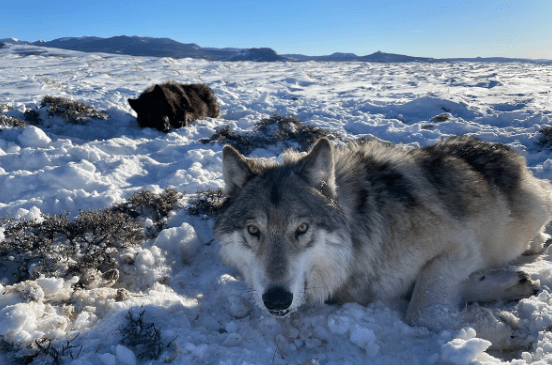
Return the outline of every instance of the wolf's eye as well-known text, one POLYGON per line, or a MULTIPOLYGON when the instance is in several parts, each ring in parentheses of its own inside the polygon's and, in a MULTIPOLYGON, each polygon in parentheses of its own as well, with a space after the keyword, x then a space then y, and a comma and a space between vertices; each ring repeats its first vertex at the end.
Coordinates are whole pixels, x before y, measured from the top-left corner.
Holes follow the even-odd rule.
POLYGON ((260 232, 258 228, 255 226, 249 225, 247 228, 248 233, 258 238, 260 236, 260 232))
POLYGON ((307 232, 309 225, 306 223, 302 223, 297 229, 295 233, 295 236, 296 238, 301 235, 307 232))

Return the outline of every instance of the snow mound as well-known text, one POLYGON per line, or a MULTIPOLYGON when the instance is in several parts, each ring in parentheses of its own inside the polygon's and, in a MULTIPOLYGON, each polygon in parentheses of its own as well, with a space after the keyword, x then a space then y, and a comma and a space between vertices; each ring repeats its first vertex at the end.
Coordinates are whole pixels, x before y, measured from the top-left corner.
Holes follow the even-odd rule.
POLYGON ((467 330, 463 329, 459 333, 458 337, 442 346, 441 353, 441 360, 447 363, 451 363, 457 365, 466 365, 474 362, 487 348, 491 346, 491 342, 481 339, 475 337, 476 333, 474 329, 468 328, 467 330))
POLYGON ((24 131, 17 137, 22 147, 26 147, 45 148, 49 147, 52 142, 51 138, 48 137, 44 131, 37 127, 31 125, 26 127, 24 131))
POLYGON ((167 256, 171 258, 182 262, 186 261, 196 254, 199 248, 199 240, 193 227, 188 223, 184 222, 180 227, 175 227, 166 229, 161 232, 155 241, 155 245, 165 251, 167 256))

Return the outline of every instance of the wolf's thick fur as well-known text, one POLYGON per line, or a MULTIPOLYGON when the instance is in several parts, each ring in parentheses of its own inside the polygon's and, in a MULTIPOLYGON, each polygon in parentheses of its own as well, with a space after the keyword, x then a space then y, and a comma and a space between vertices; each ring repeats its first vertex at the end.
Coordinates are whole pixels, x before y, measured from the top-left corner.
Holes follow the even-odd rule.
POLYGON ((470 137, 452 137, 425 148, 409 149, 374 140, 335 149, 327 139, 320 139, 306 156, 291 152, 285 153, 283 163, 244 158, 232 147, 226 145, 223 151, 223 172, 227 199, 216 219, 215 230, 221 245, 221 255, 225 262, 237 266, 251 287, 257 304, 276 316, 284 316, 304 304, 328 301, 340 303, 352 301, 365 305, 376 299, 389 299, 402 296, 411 298, 406 315, 407 322, 438 329, 448 324, 448 319, 463 301, 476 301, 520 299, 534 294, 536 287, 532 281, 514 271, 494 271, 484 276, 476 271, 500 268, 526 251, 539 252, 549 236, 544 233, 544 226, 551 220, 552 202, 551 187, 548 181, 537 179, 527 170, 524 158, 503 144, 482 142, 470 137))
POLYGON ((171 125, 175 128, 186 127, 190 122, 208 117, 217 118, 220 114, 220 109, 212 89, 205 85, 201 84, 181 84, 173 82, 169 82, 159 85, 154 85, 145 90, 137 99, 128 99, 130 106, 136 111, 138 123, 142 128, 147 127, 156 128, 161 131, 168 132, 171 125))

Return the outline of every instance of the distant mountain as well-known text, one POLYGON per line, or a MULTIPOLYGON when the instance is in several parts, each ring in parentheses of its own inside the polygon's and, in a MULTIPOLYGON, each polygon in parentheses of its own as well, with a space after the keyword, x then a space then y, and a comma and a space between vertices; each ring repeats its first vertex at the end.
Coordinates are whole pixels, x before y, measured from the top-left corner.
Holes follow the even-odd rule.
POLYGON ((331 61, 357 61, 359 57, 353 53, 343 53, 337 52, 330 55, 324 56, 307 56, 299 54, 287 54, 282 56, 299 61, 324 61, 322 62, 331 61))
POLYGON ((493 57, 489 57, 485 58, 479 57, 474 58, 455 58, 447 59, 447 61, 452 62, 474 62, 495 63, 499 63, 520 62, 539 63, 552 64, 552 60, 539 60, 525 59, 515 58, 493 57))
MULTIPOLYGON (((107 38, 88 36, 84 37, 66 37, 48 41, 27 42, 13 38, 0 39, 0 43, 57 48, 87 52, 99 52, 125 55, 201 59, 213 60, 236 61, 271 62, 280 61, 297 61, 348 62, 352 61, 389 63, 394 62, 484 62, 489 63, 520 62, 552 64, 552 60, 511 59, 498 57, 486 58, 459 58, 439 59, 420 57, 415 57, 378 51, 372 54, 364 56, 358 56, 353 53, 343 53, 337 52, 330 55, 320 56, 309 56, 298 54, 279 54, 271 48, 249 48, 251 49, 201 47, 194 43, 186 44, 178 42, 168 38, 159 38, 132 36, 118 36, 107 38)), ((34 51, 29 51, 32 55, 34 51)))
POLYGON ((66 37, 57 39, 50 41, 46 41, 40 40, 31 44, 35 45, 56 48, 76 50, 80 50, 84 48, 91 43, 104 38, 91 36, 89 37, 66 37))
POLYGON ((331 55, 327 57, 330 57, 336 59, 353 58, 359 57, 356 54, 352 53, 346 53, 336 52, 331 55))
POLYGON ((515 59, 498 57, 484 58, 479 57, 473 58, 449 58, 441 59, 422 57, 415 57, 397 54, 387 53, 379 51, 372 54, 364 56, 358 56, 353 53, 341 53, 337 52, 327 56, 308 56, 297 54, 285 54, 282 56, 299 61, 311 61, 338 62, 351 61, 387 63, 423 62, 472 62, 495 63, 520 62, 535 63, 552 64, 552 60, 547 60, 515 59))
POLYGON ((15 38, 2 38, 4 39, 0 39, 0 42, 7 44, 17 44, 32 45, 33 43, 25 41, 20 40, 15 38))
POLYGON ((280 55, 270 48, 252 48, 250 49, 243 50, 224 59, 228 61, 264 61, 268 62, 281 61, 289 61, 292 59, 280 55))
POLYGON ((386 53, 379 51, 372 54, 364 56, 358 56, 353 53, 341 53, 337 52, 327 56, 308 56, 293 54, 283 55, 286 57, 298 60, 305 61, 314 60, 312 61, 337 62, 349 61, 380 62, 432 62, 443 61, 430 58, 415 57, 386 53))
POLYGON ((243 61, 270 62, 291 60, 278 54, 270 48, 239 49, 235 48, 203 48, 194 43, 186 44, 178 42, 168 38, 159 38, 132 36, 117 36, 109 38, 91 37, 66 37, 48 41, 26 42, 11 38, 6 39, 6 43, 31 45, 64 49, 86 52, 100 52, 126 55, 201 59, 214 60, 243 61))
POLYGON ((433 62, 440 61, 432 58, 414 57, 404 55, 385 53, 378 51, 374 53, 363 57, 358 57, 357 61, 380 62, 433 62))
POLYGON ((205 49, 195 44, 184 44, 168 38, 157 38, 133 36, 116 36, 109 38, 92 37, 70 38, 63 38, 57 39, 47 42, 35 42, 32 44, 47 47, 52 47, 87 52, 99 52, 120 54, 136 56, 147 56, 181 58, 198 58, 212 60, 217 60, 226 57, 236 52, 231 50, 217 49, 205 49))

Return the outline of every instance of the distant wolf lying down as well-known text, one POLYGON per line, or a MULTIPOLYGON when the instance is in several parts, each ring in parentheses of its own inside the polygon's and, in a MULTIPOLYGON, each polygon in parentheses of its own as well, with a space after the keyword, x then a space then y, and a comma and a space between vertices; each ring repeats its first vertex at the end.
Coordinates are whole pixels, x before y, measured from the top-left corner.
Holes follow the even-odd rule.
POLYGON ((140 127, 145 128, 146 127, 155 128, 163 132, 168 132, 171 126, 174 128, 187 127, 192 121, 203 119, 207 117, 216 118, 220 116, 220 108, 212 89, 205 85, 201 84, 182 84, 174 82, 166 82, 166 83, 154 85, 148 88, 136 99, 128 99, 129 104, 133 110, 137 113, 137 120, 140 127))
POLYGON ((406 322, 436 330, 448 326, 451 313, 458 312, 461 303, 498 300, 516 300, 533 295, 540 287, 523 274, 512 270, 489 271, 502 267, 526 252, 539 253, 549 236, 543 231, 551 219, 552 198, 550 182, 536 178, 528 171, 524 158, 504 144, 483 142, 471 137, 452 137, 425 148, 409 149, 376 140, 336 148, 326 139, 320 139, 305 156, 291 151, 284 154, 282 163, 244 157, 229 145, 223 148, 223 170, 226 200, 215 221, 215 232, 220 242, 220 252, 224 261, 237 267, 251 287, 256 303, 274 316, 286 316, 304 304, 356 302, 365 305, 374 300, 410 297, 406 322), (474 273, 488 269, 488 275, 474 273))

